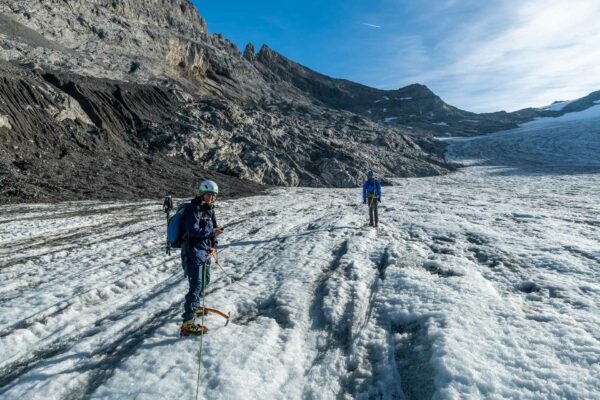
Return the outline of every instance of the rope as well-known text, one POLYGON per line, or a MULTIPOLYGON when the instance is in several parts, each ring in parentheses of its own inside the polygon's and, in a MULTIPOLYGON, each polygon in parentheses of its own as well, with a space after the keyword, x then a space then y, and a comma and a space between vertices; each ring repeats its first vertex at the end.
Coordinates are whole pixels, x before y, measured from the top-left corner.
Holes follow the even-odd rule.
MULTIPOLYGON (((256 290, 240 283, 236 280, 228 273, 225 270, 219 261, 217 252, 209 255, 203 267, 203 278, 202 301, 202 309, 205 310, 205 299, 206 277, 206 272, 208 268, 208 260, 212 258, 215 265, 217 265, 223 273, 229 280, 231 284, 235 284, 242 288, 250 291, 254 293, 258 293, 265 292, 275 287, 277 285, 271 285, 260 290, 256 290)), ((204 334, 201 335, 199 350, 198 367, 197 382, 195 398, 197 400, 199 399, 199 390, 201 382, 201 372, 203 349, 203 344, 204 334)), ((293 273, 297 271, 291 268, 290 272, 283 277, 282 281, 284 281, 293 273)), ((314 258, 329 262, 330 261, 323 258, 323 257, 311 255, 312 258, 314 258)), ((201 325, 204 326, 204 312, 202 312, 201 321, 201 325)))
POLYGON ((236 280, 229 274, 227 273, 221 265, 218 260, 218 258, 215 254, 214 260, 214 264, 218 266, 223 273, 229 280, 231 284, 235 284, 239 286, 244 289, 257 293, 258 293, 258 291, 245 285, 243 285, 236 280))
POLYGON ((206 277, 206 273, 208 266, 207 266, 209 257, 204 264, 202 268, 203 268, 203 277, 202 286, 203 284, 202 293, 202 310, 203 310, 201 318, 201 323, 203 331, 201 336, 199 350, 198 366, 197 383, 196 390, 195 399, 198 400, 199 396, 199 389, 201 381, 201 371, 203 350, 204 328, 204 317, 205 299, 206 277))
MULTIPOLYGON (((276 285, 271 285, 267 287, 260 290, 257 290, 243 284, 239 283, 239 280, 235 280, 231 275, 226 272, 218 260, 218 257, 215 253, 214 258, 214 262, 220 269, 223 273, 229 280, 231 284, 235 284, 244 289, 252 292, 258 294, 265 292, 272 289, 276 287, 276 285)), ((283 277, 282 281, 286 280, 295 270, 293 268, 290 272, 283 277)))
MULTIPOLYGON (((218 258, 215 253, 214 262, 228 279, 231 284, 235 284, 244 289, 252 292, 258 294, 268 291, 276 287, 279 283, 268 286, 259 290, 250 287, 242 284, 228 273, 225 270, 221 264, 219 263, 218 258)), ((280 281, 284 281, 296 271, 296 269, 292 268, 289 273, 286 274, 280 281)), ((330 262, 331 260, 326 259, 322 257, 313 255, 308 255, 314 259, 318 259, 323 261, 330 262)))

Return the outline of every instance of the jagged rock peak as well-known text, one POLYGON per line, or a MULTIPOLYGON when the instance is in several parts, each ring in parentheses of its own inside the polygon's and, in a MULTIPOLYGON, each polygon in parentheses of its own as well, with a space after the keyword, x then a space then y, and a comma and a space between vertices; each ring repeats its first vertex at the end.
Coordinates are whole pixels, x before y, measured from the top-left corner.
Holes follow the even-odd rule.
MULTIPOLYGON (((272 49, 267 45, 263 44, 260 50, 256 56, 256 60, 262 64, 270 68, 279 67, 283 68, 285 70, 293 69, 308 70, 307 68, 302 65, 295 62, 289 59, 280 53, 272 49)), ((310 71, 313 73, 318 74, 314 71, 310 71)))
POLYGON ((271 51, 272 51, 267 44, 263 44, 261 47, 260 51, 259 49, 259 54, 265 53, 271 51))
POLYGON ((425 95, 429 95, 436 96, 426 85, 416 83, 398 89, 398 90, 405 91, 412 91, 425 95))
POLYGON ((270 49, 268 45, 264 44, 263 43, 260 50, 257 55, 257 58, 263 60, 272 59, 278 56, 280 56, 279 53, 275 52, 274 50, 270 49))
POLYGON ((243 57, 249 61, 253 61, 256 59, 255 48, 253 44, 252 43, 248 43, 245 48, 244 52, 243 53, 243 57))

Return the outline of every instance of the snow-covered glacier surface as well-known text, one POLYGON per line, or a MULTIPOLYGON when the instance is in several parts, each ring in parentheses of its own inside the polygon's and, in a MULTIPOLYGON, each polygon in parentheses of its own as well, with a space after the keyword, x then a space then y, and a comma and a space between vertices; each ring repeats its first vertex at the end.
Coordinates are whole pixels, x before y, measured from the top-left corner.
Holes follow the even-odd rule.
POLYGON ((164 251, 165 220, 160 201, 132 203, 88 202, 1 206, 0 212, 0 399, 194 399, 198 381, 200 399, 507 399, 591 399, 600 397, 600 122, 593 108, 575 117, 535 121, 514 131, 474 138, 450 140, 449 156, 470 166, 446 177, 398 180, 395 187, 385 187, 379 229, 368 227, 366 211, 359 198, 359 190, 274 189, 267 195, 219 203, 217 213, 226 230, 221 240, 220 266, 213 266, 206 304, 231 313, 231 323, 209 314, 199 371, 199 339, 178 337, 183 298, 187 289, 177 254, 168 257, 164 251))

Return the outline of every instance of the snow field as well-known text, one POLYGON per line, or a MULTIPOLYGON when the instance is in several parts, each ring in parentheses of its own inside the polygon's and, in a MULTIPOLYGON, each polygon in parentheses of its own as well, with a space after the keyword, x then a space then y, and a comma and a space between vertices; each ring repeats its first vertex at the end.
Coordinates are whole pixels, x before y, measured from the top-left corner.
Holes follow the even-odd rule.
MULTIPOLYGON (((565 398, 592 399, 600 397, 600 174, 597 120, 592 110, 578 118, 538 120, 515 131, 476 138, 450 140, 449 155, 471 166, 449 176, 398 180, 395 187, 384 187, 380 229, 369 228, 367 210, 360 202, 360 190, 274 189, 267 195, 219 203, 217 213, 225 232, 220 241, 220 266, 213 265, 205 304, 232 314, 230 324, 214 314, 205 318, 211 332, 204 339, 200 375, 201 399, 551 399, 565 398)), ((196 389, 200 338, 179 338, 183 298, 187 290, 177 252, 169 257, 164 252, 165 220, 158 201, 134 203, 79 202, 54 205, 1 206, 0 213, 0 393, 1 399, 156 399, 193 398, 196 389)))
MULTIPOLYGON (((562 178, 493 175, 488 168, 472 169, 449 177, 404 180, 399 187, 386 188, 379 231, 366 227, 366 209, 359 206, 356 191, 334 190, 324 202, 321 190, 279 189, 270 195, 220 204, 219 217, 226 228, 220 258, 227 276, 214 266, 206 304, 232 313, 232 321, 226 328, 221 317, 207 316, 211 331, 204 344, 201 383, 202 398, 220 399, 235 398, 503 398, 594 397, 598 390, 598 307, 599 301, 596 203, 590 178, 598 180, 597 174, 563 181, 561 187, 549 184, 562 178)), ((4 396, 17 398, 25 393, 51 393, 58 399, 85 393, 92 398, 153 398, 188 397, 195 392, 198 340, 177 337, 182 299, 186 289, 177 256, 163 255, 162 220, 157 205, 146 204, 130 216, 140 223, 122 225, 122 210, 113 237, 90 234, 86 245, 45 258, 59 242, 42 249, 21 250, 16 258, 33 257, 2 268, 3 278, 30 281, 17 295, 3 292, 1 339, 4 396)))
POLYGON ((465 165, 489 165, 516 168, 526 167, 535 168, 537 172, 546 173, 597 173, 600 165, 600 104, 589 108, 581 112, 569 113, 557 118, 539 118, 515 129, 480 137, 465 138, 459 139, 454 138, 450 139, 452 144, 447 153, 448 158, 458 160, 465 165))

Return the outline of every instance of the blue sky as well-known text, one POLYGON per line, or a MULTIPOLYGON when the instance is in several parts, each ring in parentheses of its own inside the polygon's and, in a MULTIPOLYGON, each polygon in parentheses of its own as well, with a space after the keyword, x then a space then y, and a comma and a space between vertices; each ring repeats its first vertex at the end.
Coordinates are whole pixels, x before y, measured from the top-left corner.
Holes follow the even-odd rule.
POLYGON ((382 89, 394 89, 413 83, 425 84, 448 103, 470 111, 481 112, 505 110, 511 111, 530 106, 544 106, 556 100, 574 99, 600 88, 600 0, 334 0, 240 1, 193 0, 201 15, 206 18, 209 32, 222 34, 237 44, 242 51, 247 42, 253 42, 257 49, 264 43, 289 58, 319 72, 338 78, 344 78, 382 89))

